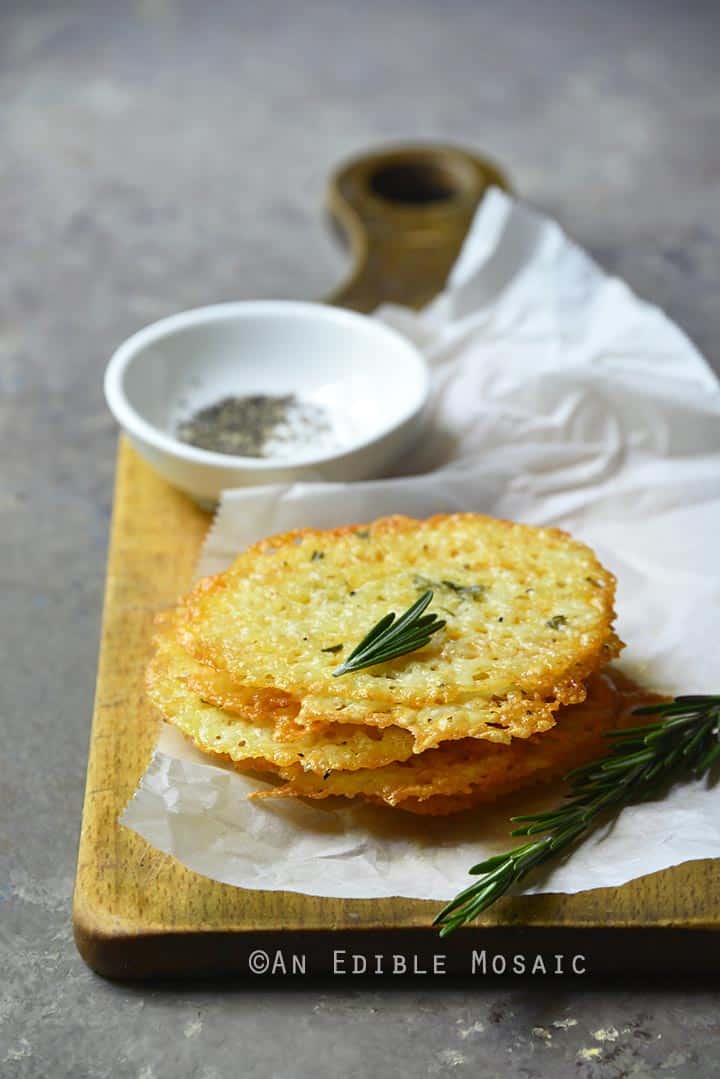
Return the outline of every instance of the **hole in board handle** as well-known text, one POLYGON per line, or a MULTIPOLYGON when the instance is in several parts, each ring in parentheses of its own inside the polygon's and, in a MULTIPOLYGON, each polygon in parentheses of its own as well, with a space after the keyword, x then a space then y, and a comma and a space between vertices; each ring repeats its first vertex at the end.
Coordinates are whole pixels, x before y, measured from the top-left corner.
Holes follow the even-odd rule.
POLYGON ((373 193, 386 201, 410 205, 434 204, 452 200, 462 192, 462 185, 454 171, 448 166, 432 160, 419 158, 414 161, 389 163, 380 167, 369 177, 369 186, 373 193))

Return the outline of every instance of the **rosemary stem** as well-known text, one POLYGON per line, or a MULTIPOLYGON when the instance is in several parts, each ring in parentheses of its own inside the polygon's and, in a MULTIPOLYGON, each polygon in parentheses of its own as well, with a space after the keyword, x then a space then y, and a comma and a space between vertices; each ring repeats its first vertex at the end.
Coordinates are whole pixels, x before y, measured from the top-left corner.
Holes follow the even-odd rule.
POLYGON ((720 759, 720 695, 696 696, 677 697, 672 701, 636 709, 633 714, 658 718, 655 724, 609 732, 613 747, 606 757, 575 769, 564 777, 570 786, 568 801, 555 808, 541 813, 511 818, 518 826, 510 835, 532 837, 529 841, 501 854, 495 855, 473 867, 469 873, 481 877, 462 891, 440 911, 434 922, 443 936, 470 922, 518 884, 533 869, 569 848, 594 827, 600 818, 654 792, 663 781, 704 774, 720 759))

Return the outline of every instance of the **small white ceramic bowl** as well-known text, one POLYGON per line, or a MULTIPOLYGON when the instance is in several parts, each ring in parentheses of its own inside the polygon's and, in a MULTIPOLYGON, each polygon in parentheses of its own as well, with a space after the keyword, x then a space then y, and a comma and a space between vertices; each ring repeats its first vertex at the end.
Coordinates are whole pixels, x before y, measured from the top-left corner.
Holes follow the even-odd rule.
POLYGON ((423 355, 404 337, 372 318, 321 304, 284 301, 258 301, 221 304, 183 312, 150 325, 129 338, 112 356, 105 375, 105 393, 108 407, 139 453, 173 484, 205 505, 215 502, 223 489, 239 486, 304 481, 355 481, 377 476, 409 448, 418 431, 429 390, 429 374, 423 355), (227 396, 292 393, 302 400, 321 406, 332 420, 336 436, 334 448, 313 451, 312 445, 297 447, 286 457, 261 458, 234 456, 202 450, 175 438, 177 422, 227 396))

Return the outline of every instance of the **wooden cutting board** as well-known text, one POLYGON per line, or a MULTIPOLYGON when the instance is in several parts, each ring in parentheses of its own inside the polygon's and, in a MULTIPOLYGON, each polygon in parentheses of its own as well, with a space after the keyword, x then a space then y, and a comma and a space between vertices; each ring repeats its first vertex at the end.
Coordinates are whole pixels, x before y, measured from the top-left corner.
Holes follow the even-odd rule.
MULTIPOLYGON (((150 760, 158 723, 143 694, 143 674, 151 644, 153 615, 171 605, 189 585, 210 518, 158 476, 120 439, 99 664, 73 910, 76 941, 83 958, 98 972, 117 979, 232 974, 322 974, 330 972, 453 973, 487 977, 524 970, 550 976, 643 971, 716 971, 720 965, 720 861, 696 861, 613 888, 577 894, 519 897, 501 901, 472 927, 441 941, 430 925, 438 904, 404 899, 338 900, 287 893, 250 891, 220 884, 196 874, 116 823, 150 760)), ((349 239, 355 257, 355 271, 330 301, 367 312, 384 300, 420 307, 441 290, 486 186, 507 184, 490 163, 450 148, 422 146, 380 153, 354 161, 332 178, 328 195, 332 217, 349 239)))

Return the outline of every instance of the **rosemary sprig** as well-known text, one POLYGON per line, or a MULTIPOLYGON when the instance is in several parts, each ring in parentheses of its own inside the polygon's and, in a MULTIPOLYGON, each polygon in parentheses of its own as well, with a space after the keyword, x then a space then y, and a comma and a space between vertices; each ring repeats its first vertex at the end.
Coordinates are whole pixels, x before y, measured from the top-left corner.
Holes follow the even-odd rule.
POLYGON ((565 778, 571 784, 566 803, 539 814, 510 818, 520 824, 510 835, 534 837, 512 850, 494 856, 472 867, 468 873, 483 877, 461 892, 443 908, 435 920, 442 937, 468 923, 508 892, 534 868, 566 850, 593 827, 601 816, 619 812, 624 805, 647 797, 663 784, 693 773, 698 777, 707 772, 720 757, 720 695, 679 696, 671 701, 639 708, 631 714, 660 717, 656 723, 607 732, 613 747, 608 755, 571 771, 565 778))
POLYGON ((433 597, 433 590, 428 590, 396 620, 396 614, 392 612, 383 617, 368 633, 348 656, 342 665, 333 672, 334 677, 382 663, 399 656, 415 651, 428 643, 432 635, 447 624, 434 614, 422 616, 433 597))

